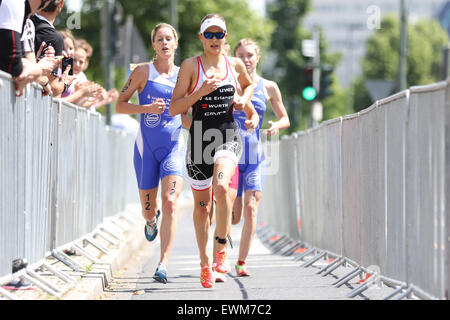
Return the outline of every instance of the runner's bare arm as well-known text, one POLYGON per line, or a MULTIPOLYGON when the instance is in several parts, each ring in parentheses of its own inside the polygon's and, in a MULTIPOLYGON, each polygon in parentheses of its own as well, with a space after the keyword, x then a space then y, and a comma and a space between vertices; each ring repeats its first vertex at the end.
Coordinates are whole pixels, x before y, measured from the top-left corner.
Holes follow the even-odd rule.
POLYGON ((260 119, 252 103, 250 101, 245 104, 244 108, 243 112, 244 111, 246 115, 248 120, 245 121, 245 126, 248 131, 252 131, 256 129, 259 123, 260 119))
POLYGON ((182 62, 179 70, 177 82, 173 91, 171 102, 169 107, 169 111, 172 116, 179 114, 186 114, 188 110, 195 102, 201 98, 201 96, 198 91, 197 91, 190 95, 189 94, 195 84, 193 84, 193 80, 196 75, 196 61, 192 58, 188 58, 182 62))
POLYGON ((190 107, 202 97, 212 92, 217 88, 220 81, 214 78, 205 80, 200 88, 194 92, 190 93, 195 87, 198 75, 197 70, 198 67, 196 58, 188 58, 181 64, 176 85, 173 91, 171 102, 169 107, 169 111, 172 116, 185 113, 189 110, 190 107))
POLYGON ((192 118, 187 115, 187 113, 183 113, 185 114, 181 114, 182 126, 183 128, 188 129, 191 127, 192 122, 192 118))
POLYGON ((248 102, 249 102, 253 94, 254 90, 254 85, 251 78, 250 77, 243 62, 238 58, 234 58, 235 65, 235 69, 238 76, 238 80, 242 90, 242 92, 240 100, 244 105, 248 102))
POLYGON ((138 105, 130 103, 129 100, 136 91, 140 92, 144 89, 147 82, 148 76, 148 66, 146 63, 145 65, 141 65, 134 69, 124 86, 118 98, 118 101, 116 107, 116 112, 126 114, 154 113, 158 114, 163 112, 165 107, 165 102, 161 99, 157 99, 154 103, 146 105, 138 105))
POLYGON ((278 119, 276 122, 268 121, 270 128, 265 132, 270 135, 273 134, 278 130, 287 129, 290 125, 289 118, 287 112, 283 103, 281 93, 278 86, 275 82, 264 79, 264 84, 272 106, 273 111, 278 119))

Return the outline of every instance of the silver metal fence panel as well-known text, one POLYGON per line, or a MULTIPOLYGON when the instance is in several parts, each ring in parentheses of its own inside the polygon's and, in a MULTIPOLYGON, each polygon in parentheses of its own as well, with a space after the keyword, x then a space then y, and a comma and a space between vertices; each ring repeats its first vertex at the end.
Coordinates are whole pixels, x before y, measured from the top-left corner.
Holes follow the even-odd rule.
POLYGON ((307 137, 307 133, 301 132, 303 133, 298 134, 296 139, 297 149, 297 160, 296 167, 297 165, 298 191, 298 195, 299 207, 297 213, 297 220, 298 236, 297 240, 301 240, 305 241, 305 237, 303 233, 303 223, 304 217, 307 213, 305 208, 306 194, 306 176, 307 172, 306 167, 306 150, 305 145, 307 137))
POLYGON ((324 191, 324 186, 327 182, 324 172, 324 156, 323 133, 322 127, 321 127, 311 131, 310 135, 311 137, 311 142, 309 152, 311 152, 313 161, 311 165, 313 169, 311 178, 312 186, 310 194, 310 198, 313 202, 313 209, 309 212, 310 216, 313 234, 312 243, 318 246, 320 245, 324 236, 324 225, 326 225, 324 207, 324 200, 325 196, 324 191))
POLYGON ((85 192, 86 220, 89 230, 93 230, 97 224, 95 216, 99 214, 95 209, 95 201, 96 203, 95 195, 96 181, 95 177, 96 173, 96 154, 95 149, 97 145, 96 119, 95 115, 90 112, 86 112, 86 131, 85 150, 84 155, 86 164, 85 173, 85 183, 82 188, 85 192))
POLYGON ((107 164, 106 163, 102 165, 102 161, 109 155, 106 153, 108 140, 107 137, 107 130, 105 127, 103 120, 99 117, 96 122, 97 132, 96 161, 96 168, 103 168, 96 172, 97 181, 96 186, 96 200, 98 216, 96 218, 98 223, 106 216, 105 189, 106 182, 103 173, 107 164))
MULTIPOLYGON (((134 146, 136 137, 132 134, 128 134, 127 138, 127 142, 123 151, 124 156, 127 164, 126 168, 127 184, 128 185, 126 189, 127 191, 126 199, 127 199, 126 203, 140 203, 138 186, 134 168, 134 146)), ((183 193, 191 195, 190 185, 186 178, 183 181, 183 193)), ((183 160, 186 152, 184 149, 181 154, 182 154, 183 160)))
MULTIPOLYGON (((259 206, 259 211, 261 218, 261 222, 266 223, 276 229, 277 224, 279 219, 278 215, 281 211, 278 205, 279 200, 276 199, 277 194, 283 186, 278 184, 278 176, 280 168, 279 167, 274 170, 270 170, 266 168, 263 194, 259 206)), ((271 161, 281 161, 281 156, 280 152, 277 154, 268 154, 266 151, 266 159, 267 167, 271 167, 271 161), (279 159, 275 159, 276 156, 279 159)), ((279 150, 280 146, 280 141, 269 141, 264 144, 264 150, 279 150)))
POLYGON ((444 186, 445 118, 445 89, 443 85, 425 87, 411 88, 410 105, 407 132, 407 153, 406 157, 407 165, 406 185, 407 231, 408 282, 413 284, 428 293, 439 298, 443 298, 444 284, 443 274, 445 269, 444 265, 445 241, 442 228, 445 219, 444 212, 444 186))
POLYGON ((57 100, 53 100, 50 105, 51 115, 52 120, 50 130, 50 144, 49 149, 50 153, 49 164, 49 208, 50 224, 51 228, 50 233, 50 248, 56 248, 57 227, 58 205, 59 205, 58 200, 58 152, 60 139, 59 138, 59 133, 61 122, 61 115, 60 111, 61 107, 61 102, 57 100))
POLYGON ((317 212, 316 206, 318 194, 316 185, 318 179, 317 175, 316 160, 318 153, 315 149, 314 136, 311 132, 307 132, 307 134, 302 137, 302 145, 299 149, 303 156, 303 168, 301 168, 301 174, 304 180, 303 179, 302 185, 304 192, 303 212, 301 214, 301 218, 302 240, 312 245, 315 245, 315 232, 314 217, 317 212))
POLYGON ((285 152, 287 151, 286 144, 283 140, 279 142, 280 154, 279 160, 280 166, 278 171, 274 177, 275 188, 274 189, 274 200, 273 209, 270 214, 270 224, 277 231, 285 233, 286 231, 284 227, 285 225, 287 204, 288 199, 286 195, 287 189, 288 191, 287 183, 281 179, 281 175, 285 176, 285 172, 286 168, 289 164, 288 158, 285 152))
POLYGON ((108 145, 109 149, 107 154, 110 159, 118 159, 115 161, 111 162, 107 167, 108 170, 105 173, 105 180, 109 182, 107 184, 104 191, 105 191, 107 199, 106 203, 107 207, 106 215, 108 216, 112 214, 119 206, 120 194, 118 194, 113 190, 115 186, 119 185, 120 178, 120 174, 115 170, 116 164, 120 158, 118 155, 118 135, 116 131, 111 127, 108 132, 108 145))
POLYGON ((324 219, 322 227, 322 233, 318 246, 339 254, 342 254, 342 235, 340 227, 342 223, 342 204, 341 200, 342 196, 341 188, 342 184, 341 167, 341 123, 340 118, 323 124, 321 130, 322 131, 323 167, 321 170, 324 181, 322 195, 323 207, 322 207, 324 219))
POLYGON ((293 238, 298 238, 299 234, 297 224, 297 203, 298 183, 297 166, 296 168, 297 158, 297 153, 295 137, 290 135, 289 138, 284 141, 284 146, 280 150, 284 156, 286 165, 283 171, 283 180, 286 195, 286 199, 284 217, 284 229, 286 234, 293 238))
POLYGON ((100 116, 89 113, 85 110, 49 97, 43 98, 40 89, 35 85, 29 87, 23 97, 15 98, 11 77, 0 71, 0 255, 0 274, 10 273, 12 260, 18 258, 25 258, 31 263, 41 260, 48 251, 77 239, 91 231, 102 222, 104 217, 114 215, 123 210, 128 202, 126 186, 130 184, 137 189, 135 176, 130 177, 129 173, 132 167, 132 152, 127 151, 131 157, 124 157, 123 151, 129 146, 132 150, 134 139, 127 137, 121 132, 110 132, 105 126, 100 116))
POLYGON ((127 184, 126 170, 125 169, 127 165, 125 158, 124 150, 126 152, 126 132, 115 129, 112 132, 113 141, 112 156, 117 161, 112 161, 112 174, 113 182, 111 186, 109 186, 109 191, 110 197, 113 201, 113 205, 112 212, 119 212, 124 210, 126 205, 126 193, 124 193, 125 188, 121 193, 117 194, 117 186, 126 186, 127 184))
POLYGON ((22 134, 25 124, 25 108, 24 97, 16 98, 14 95, 14 89, 13 84, 9 75, 0 71, 0 79, 1 83, 0 90, 0 139, 1 143, 0 148, 0 242, 0 274, 10 273, 13 259, 23 257, 25 250, 25 221, 24 211, 25 211, 23 198, 24 192, 24 186, 23 182, 25 165, 23 161, 25 152, 25 141, 22 134))
POLYGON ((72 241, 76 238, 75 230, 76 226, 75 204, 77 197, 77 185, 79 172, 77 166, 78 160, 77 131, 77 124, 75 120, 77 111, 76 107, 62 104, 59 113, 58 136, 57 163, 58 163, 57 172, 57 199, 56 224, 56 247, 72 241))
POLYGON ((361 235, 362 257, 361 263, 366 267, 373 266, 379 266, 380 270, 385 270, 386 252, 386 230, 385 207, 385 196, 386 192, 385 181, 385 120, 386 108, 381 108, 376 104, 360 112, 360 116, 361 152, 360 156, 361 166, 361 178, 364 187, 361 190, 361 219, 362 231, 361 235))
POLYGON ((104 160, 104 164, 101 168, 101 172, 99 173, 102 177, 101 196, 102 194, 104 208, 103 217, 105 217, 113 215, 116 209, 120 208, 120 199, 122 195, 114 189, 120 184, 120 172, 117 172, 116 165, 120 165, 120 148, 118 141, 119 141, 119 135, 112 127, 106 127, 106 131, 104 143, 101 147, 103 152, 99 157, 104 160), (106 159, 114 159, 114 161, 106 161, 106 159))
POLYGON ((342 129, 342 196, 343 218, 342 224, 343 240, 343 255, 357 262, 361 262, 361 190, 363 187, 361 179, 361 169, 360 156, 361 152, 360 131, 360 121, 357 115, 352 115, 343 118, 342 129))
POLYGON ((445 170, 445 200, 445 219, 444 223, 445 225, 444 240, 443 245, 446 253, 445 262, 445 268, 444 272, 445 276, 445 280, 444 295, 446 299, 449 299, 450 284, 450 79, 447 80, 446 96, 445 101, 446 101, 445 110, 445 170))
POLYGON ((23 195, 25 209, 24 213, 25 217, 25 247, 26 249, 24 255, 31 264, 40 260, 50 248, 51 242, 50 213, 48 209, 49 205, 49 177, 50 151, 49 147, 50 143, 51 123, 50 97, 42 97, 42 91, 32 86, 29 91, 28 89, 25 94, 26 107, 24 136, 25 140, 24 175, 25 173, 24 186, 25 191, 23 195))
POLYGON ((380 102, 380 107, 385 109, 386 136, 385 143, 386 156, 385 171, 386 194, 385 199, 386 208, 385 212, 386 234, 386 268, 383 272, 383 274, 394 279, 406 281, 406 214, 404 190, 405 188, 405 156, 406 152, 405 137, 405 133, 406 118, 408 107, 408 101, 407 92, 405 91, 380 102))
POLYGON ((90 135, 88 123, 89 119, 88 111, 86 109, 78 108, 76 114, 77 132, 76 130, 77 138, 77 146, 79 150, 77 159, 78 177, 76 200, 76 215, 77 225, 75 235, 79 237, 92 231, 95 225, 91 224, 90 216, 97 213, 93 212, 90 212, 90 200, 92 197, 91 187, 89 175, 92 174, 92 167, 89 162, 89 155, 92 150, 90 140, 96 138, 90 135))

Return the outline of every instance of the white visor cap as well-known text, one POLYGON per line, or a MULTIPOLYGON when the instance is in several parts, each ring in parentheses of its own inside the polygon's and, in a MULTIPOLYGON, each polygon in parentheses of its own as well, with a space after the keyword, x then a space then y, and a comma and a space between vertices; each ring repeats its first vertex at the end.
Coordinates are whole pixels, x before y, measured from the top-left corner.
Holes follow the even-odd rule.
POLYGON ((201 24, 200 33, 203 34, 209 27, 214 26, 216 26, 220 28, 225 32, 226 32, 226 25, 224 21, 219 18, 215 17, 207 19, 201 24))

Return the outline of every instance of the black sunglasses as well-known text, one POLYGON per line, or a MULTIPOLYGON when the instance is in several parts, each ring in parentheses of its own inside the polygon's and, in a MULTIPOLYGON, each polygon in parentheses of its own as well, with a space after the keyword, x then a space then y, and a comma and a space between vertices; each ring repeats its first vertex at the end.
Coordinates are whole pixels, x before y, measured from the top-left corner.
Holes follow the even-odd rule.
POLYGON ((216 38, 217 39, 223 39, 225 37, 226 33, 224 32, 204 32, 203 35, 206 39, 213 39, 214 35, 216 38))

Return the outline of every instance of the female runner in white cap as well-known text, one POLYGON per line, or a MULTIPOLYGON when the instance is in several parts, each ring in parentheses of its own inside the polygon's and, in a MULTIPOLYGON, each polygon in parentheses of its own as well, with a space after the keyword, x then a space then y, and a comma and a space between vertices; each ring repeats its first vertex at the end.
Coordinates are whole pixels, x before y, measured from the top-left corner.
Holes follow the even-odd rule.
POLYGON ((216 271, 224 273, 229 272, 226 261, 226 249, 228 230, 231 218, 232 204, 229 198, 228 190, 230 180, 234 173, 240 157, 242 148, 238 129, 233 116, 234 108, 244 110, 249 118, 245 125, 251 130, 257 127, 259 120, 258 114, 247 106, 253 93, 253 85, 244 65, 240 59, 226 57, 222 54, 227 36, 226 22, 219 14, 209 14, 202 19, 199 38, 203 45, 204 51, 200 56, 188 58, 181 65, 169 110, 172 116, 185 113, 192 107, 192 122, 186 157, 186 165, 195 203, 193 217, 200 257, 201 273, 200 280, 203 287, 212 287, 215 281, 211 264, 211 259, 207 251, 207 245, 209 237, 209 215, 212 199, 212 186, 216 202, 216 236, 214 240, 218 242, 216 271), (243 91, 240 97, 235 96, 238 82, 243 91))

